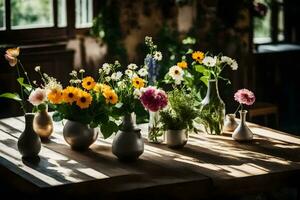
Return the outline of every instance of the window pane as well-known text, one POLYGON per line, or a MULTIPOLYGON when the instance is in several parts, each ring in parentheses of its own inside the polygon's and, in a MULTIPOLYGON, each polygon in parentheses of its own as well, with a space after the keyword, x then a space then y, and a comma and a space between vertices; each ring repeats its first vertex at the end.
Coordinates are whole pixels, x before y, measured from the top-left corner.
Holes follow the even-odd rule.
POLYGON ((50 27, 54 26, 53 21, 53 4, 52 0, 11 0, 11 21, 12 29, 38 28, 43 27, 50 27))
POLYGON ((76 0, 76 28, 83 28, 90 27, 92 26, 93 14, 93 1, 91 0, 76 0))
POLYGON ((58 0, 58 27, 65 27, 67 26, 66 13, 66 0, 58 0))
POLYGON ((0 30, 6 29, 5 28, 5 7, 4 0, 0 0, 0 30))
POLYGON ((263 4, 267 6, 267 12, 265 16, 261 17, 255 17, 254 20, 254 43, 260 43, 271 42, 271 10, 267 0, 263 0, 260 2, 265 3, 263 4))
POLYGON ((278 20, 278 41, 283 41, 284 39, 284 11, 283 6, 281 6, 279 7, 278 20))

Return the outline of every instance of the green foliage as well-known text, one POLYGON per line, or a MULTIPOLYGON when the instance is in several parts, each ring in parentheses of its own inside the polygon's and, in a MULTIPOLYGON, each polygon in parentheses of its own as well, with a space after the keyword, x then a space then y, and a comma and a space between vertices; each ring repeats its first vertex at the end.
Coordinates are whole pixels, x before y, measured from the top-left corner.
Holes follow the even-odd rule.
POLYGON ((189 129, 193 128, 193 121, 197 116, 197 110, 195 110, 196 101, 195 100, 194 96, 191 94, 186 93, 183 89, 175 89, 172 91, 168 92, 169 106, 167 109, 160 112, 161 121, 163 125, 164 129, 177 130, 179 130, 189 128, 189 129))
POLYGON ((120 60, 122 64, 127 62, 127 53, 122 41, 123 35, 121 28, 120 21, 120 10, 119 3, 115 0, 103 0, 101 4, 101 8, 97 17, 93 21, 93 25, 90 33, 97 38, 99 38, 108 45, 108 55, 113 55, 113 60, 120 60))
POLYGON ((19 95, 20 94, 14 93, 4 93, 0 95, 0 98, 5 98, 10 99, 21 102, 22 100, 19 95))

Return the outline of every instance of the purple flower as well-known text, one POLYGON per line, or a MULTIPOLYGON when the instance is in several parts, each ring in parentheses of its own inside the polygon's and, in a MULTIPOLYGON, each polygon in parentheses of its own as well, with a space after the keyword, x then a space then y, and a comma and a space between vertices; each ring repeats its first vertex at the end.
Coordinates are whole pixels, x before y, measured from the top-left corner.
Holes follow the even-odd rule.
POLYGON ((153 112, 155 112, 162 109, 167 106, 168 102, 168 99, 166 93, 162 90, 157 89, 154 87, 148 86, 143 92, 140 98, 140 100, 145 108, 153 112))
POLYGON ((156 60, 151 56, 153 55, 148 54, 145 59, 144 62, 144 63, 148 68, 148 72, 149 80, 150 84, 152 84, 156 81, 157 75, 158 77, 159 65, 157 64, 157 60, 156 60))
POLYGON ((241 89, 237 91, 234 95, 234 99, 241 104, 250 105, 252 105, 255 101, 255 97, 253 92, 247 89, 241 89))

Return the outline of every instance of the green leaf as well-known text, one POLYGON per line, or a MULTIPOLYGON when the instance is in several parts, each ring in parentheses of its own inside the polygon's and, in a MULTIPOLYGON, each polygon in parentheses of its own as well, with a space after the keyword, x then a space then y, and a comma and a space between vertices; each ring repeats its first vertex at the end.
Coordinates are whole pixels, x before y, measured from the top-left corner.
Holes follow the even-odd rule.
POLYGON ((192 54, 193 52, 193 50, 191 49, 187 49, 189 50, 185 53, 188 54, 192 54))
POLYGON ((203 76, 199 79, 207 86, 208 86, 208 84, 209 76, 203 76))
POLYGON ((28 93, 32 90, 32 86, 28 84, 24 83, 24 79, 25 78, 21 77, 17 79, 18 83, 23 87, 25 88, 25 89, 28 93))
POLYGON ((194 66, 196 71, 202 73, 203 73, 207 70, 206 69, 203 65, 196 65, 194 66))
POLYGON ((54 112, 53 117, 52 115, 53 121, 58 122, 63 120, 63 118, 62 114, 58 112, 54 112))
POLYGON ((103 123, 100 128, 101 130, 101 132, 104 138, 105 139, 109 138, 112 134, 118 131, 119 129, 118 125, 112 121, 108 121, 107 123, 103 123))
POLYGON ((18 101, 20 101, 18 102, 22 101, 22 100, 19 95, 20 94, 14 93, 4 93, 0 95, 0 98, 6 98, 18 101))

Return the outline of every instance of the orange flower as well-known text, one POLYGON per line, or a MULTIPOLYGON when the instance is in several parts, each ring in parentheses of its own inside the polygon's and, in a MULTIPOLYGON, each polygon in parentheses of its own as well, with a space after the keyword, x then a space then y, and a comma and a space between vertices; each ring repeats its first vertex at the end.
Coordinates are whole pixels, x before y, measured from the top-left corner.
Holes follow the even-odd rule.
POLYGON ((64 102, 69 103, 71 104, 77 100, 79 91, 81 91, 77 88, 72 86, 68 86, 67 88, 63 90, 63 98, 64 102))
POLYGON ((204 53, 200 51, 197 51, 192 54, 192 58, 200 63, 201 63, 205 56, 205 54, 204 53))
POLYGON ((178 66, 183 69, 186 69, 188 66, 186 61, 180 61, 182 62, 178 62, 177 65, 178 66))
POLYGON ((20 49, 18 46, 17 48, 13 48, 9 49, 6 50, 5 58, 9 63, 9 65, 13 67, 14 66, 16 65, 18 61, 17 57, 19 56, 20 49))
POLYGON ((94 87, 93 89, 94 91, 99 93, 100 92, 104 92, 105 90, 109 90, 112 88, 110 86, 105 84, 101 84, 97 83, 94 87))
POLYGON ((78 94, 78 99, 77 97, 76 105, 80 107, 82 109, 88 108, 92 102, 92 97, 89 93, 84 91, 80 91, 78 94))
POLYGON ((62 99, 63 95, 61 90, 52 89, 54 90, 52 90, 48 93, 47 97, 50 102, 54 104, 60 104, 62 102, 63 98, 62 99))
POLYGON ((103 92, 103 96, 105 97, 107 105, 108 103, 115 104, 118 102, 118 98, 117 94, 113 91, 115 90, 108 89, 110 90, 106 90, 103 92))
POLYGON ((132 83, 135 88, 139 89, 143 87, 144 87, 145 84, 143 79, 142 79, 138 77, 134 77, 133 79, 132 77, 132 83))
POLYGON ((85 77, 82 81, 82 87, 86 89, 86 90, 90 90, 93 89, 96 84, 96 83, 92 77, 88 76, 89 77, 85 77))

